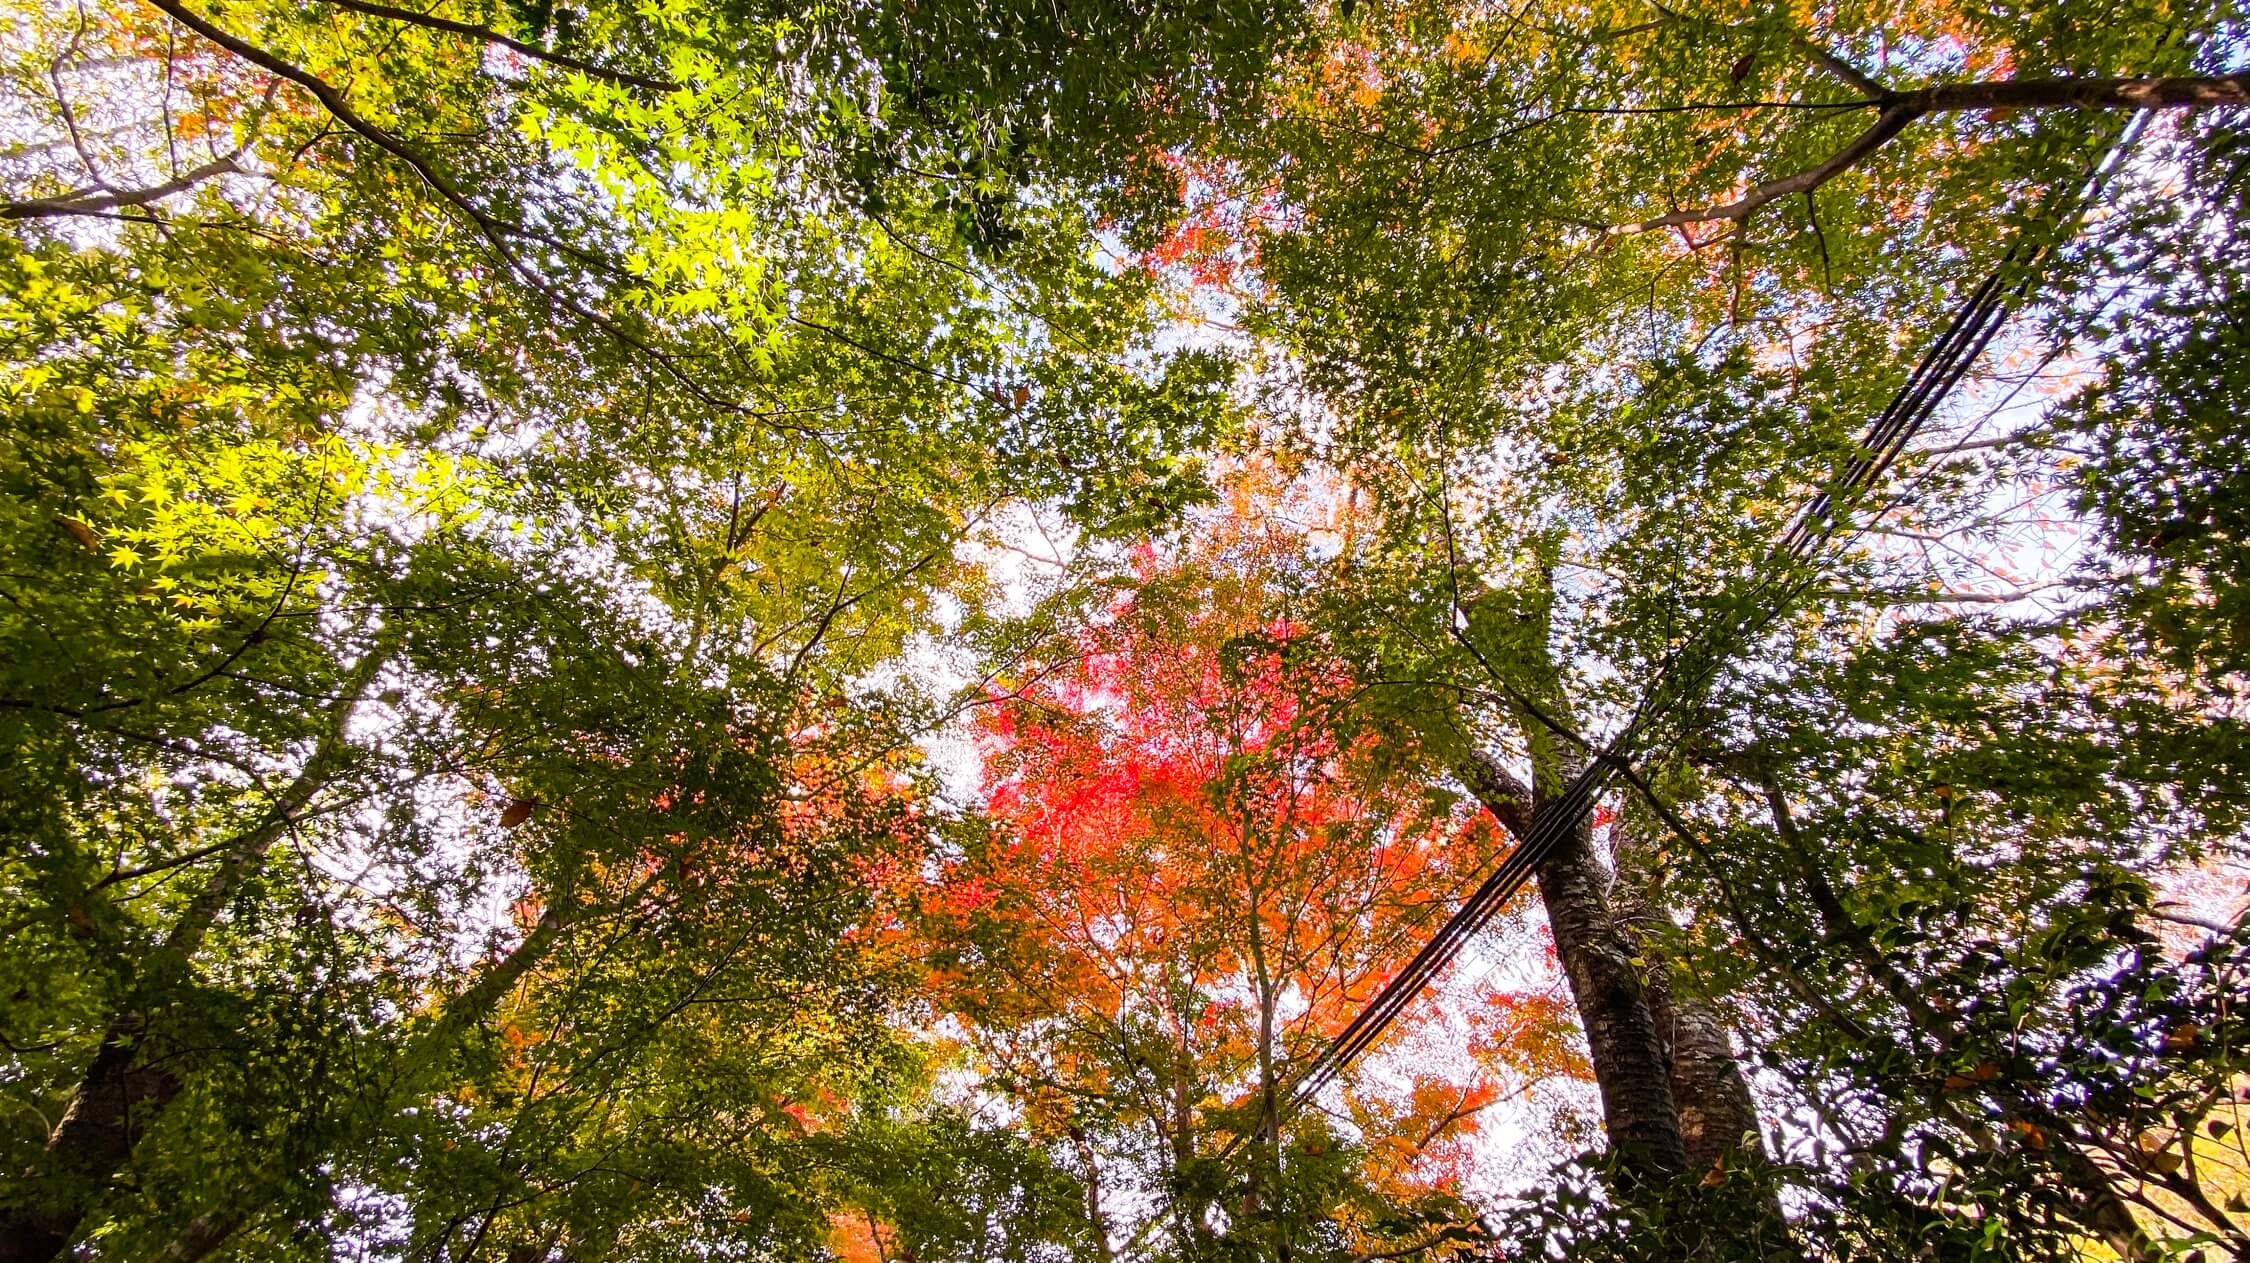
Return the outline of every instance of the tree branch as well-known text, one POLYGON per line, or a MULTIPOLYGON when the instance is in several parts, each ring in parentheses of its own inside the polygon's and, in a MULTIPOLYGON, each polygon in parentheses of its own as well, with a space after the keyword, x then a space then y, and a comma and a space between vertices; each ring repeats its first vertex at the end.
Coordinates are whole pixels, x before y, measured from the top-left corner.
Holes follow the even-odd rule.
POLYGON ((1625 235, 1715 221, 1743 221, 1774 200, 1811 191, 1863 162, 1912 123, 1927 114, 1996 109, 2063 109, 2140 111, 2250 105, 2250 69, 2213 76, 2063 79, 2051 78, 1947 84, 1901 93, 1885 93, 1867 102, 1880 109, 1876 122, 1828 159, 1799 173, 1757 185, 1732 202, 1670 212, 1647 220, 1610 227, 1611 235, 1625 235))
POLYGON ((238 150, 192 169, 169 181, 140 189, 108 191, 89 196, 66 196, 0 203, 0 219, 14 220, 99 214, 121 208, 144 206, 189 189, 211 178, 241 172, 238 160, 242 151, 238 150))
POLYGON ((491 217, 420 153, 397 136, 358 113, 340 90, 320 77, 268 51, 231 34, 176 0, 147 0, 152 6, 218 47, 305 89, 345 128, 398 159, 483 238, 505 269, 531 290, 563 312, 585 321, 649 360, 702 403, 728 413, 764 418, 772 415, 713 394, 682 369, 675 358, 545 280, 522 259, 509 238, 520 230, 491 217))
POLYGON ((1381 1263, 1413 1257, 1445 1244, 1449 1238, 1443 1232, 1422 1241, 1399 1249, 1364 1253, 1354 1256, 1350 1263, 1381 1263))
POLYGON ((1771 202, 1813 190, 1862 162, 1895 137, 1924 111, 1913 110, 1895 101, 1884 106, 1875 123, 1824 162, 1799 173, 1756 186, 1735 201, 1719 205, 1679 210, 1636 223, 1613 226, 1609 231, 1612 235, 1627 235, 1717 221, 1743 221, 1771 202))
POLYGON ((1768 775, 1761 773, 1757 781, 1776 831, 1798 867, 1819 918, 1832 939, 1846 947, 1873 979, 1935 1040, 1941 1050, 1951 1047, 1958 1032, 1940 1017, 1908 979, 1878 950, 1871 936, 1843 904, 1799 830, 1782 787, 1768 775))
POLYGON ((1473 748, 1454 763, 1452 770, 1482 805, 1520 841, 1529 838, 1532 824, 1531 794, 1527 786, 1487 753, 1473 748))
POLYGON ((548 50, 485 27, 366 0, 325 0, 336 7, 376 17, 460 35, 487 43, 504 47, 530 58, 578 71, 592 77, 660 93, 669 93, 679 89, 679 84, 602 67, 568 55, 548 50))
POLYGON ((1883 84, 1828 48, 1800 32, 1792 30, 1789 37, 1792 44, 1812 57, 1823 69, 1842 82, 1854 88, 1872 100, 1880 100, 1891 95, 1890 90, 1883 84))
POLYGON ((1887 98, 1919 114, 1984 109, 2082 109, 2139 111, 2250 105, 2250 67, 2212 76, 2101 78, 2043 78, 1944 84, 1887 98))

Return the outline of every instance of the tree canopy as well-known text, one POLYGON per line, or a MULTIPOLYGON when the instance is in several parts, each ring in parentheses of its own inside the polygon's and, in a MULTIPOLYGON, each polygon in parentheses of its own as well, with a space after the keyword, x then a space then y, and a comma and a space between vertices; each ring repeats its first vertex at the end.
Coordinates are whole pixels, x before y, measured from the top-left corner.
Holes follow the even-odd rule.
POLYGON ((2229 0, 1776 5, 1600 0, 850 0, 813 6, 528 0, 18 0, 0 63, 0 1259, 1185 1263, 1512 1259, 2213 1259, 2250 1253, 2250 1033, 2238 1004, 2250 951, 2245 488, 2250 412, 2250 17, 2229 0))

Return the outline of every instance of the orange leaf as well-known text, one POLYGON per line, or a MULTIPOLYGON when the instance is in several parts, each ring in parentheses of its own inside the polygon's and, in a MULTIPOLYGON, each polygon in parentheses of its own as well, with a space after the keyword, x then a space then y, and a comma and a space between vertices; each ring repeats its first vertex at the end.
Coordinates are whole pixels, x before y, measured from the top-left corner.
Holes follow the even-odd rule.
POLYGON ((539 805, 536 799, 511 799, 500 818, 501 826, 512 829, 519 827, 530 819, 539 805))

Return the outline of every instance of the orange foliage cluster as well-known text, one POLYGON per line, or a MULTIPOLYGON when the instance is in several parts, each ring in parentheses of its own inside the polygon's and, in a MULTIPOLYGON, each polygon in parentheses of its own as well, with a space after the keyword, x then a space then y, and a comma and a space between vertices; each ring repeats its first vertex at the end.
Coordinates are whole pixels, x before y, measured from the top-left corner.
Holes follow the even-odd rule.
MULTIPOLYGON (((1080 640, 1070 662, 994 707, 980 725, 988 810, 998 829, 986 848, 950 863, 923 898, 924 929, 942 944, 932 994, 971 1024, 991 1064, 1037 1063, 1038 1078, 1070 1087, 1032 1104, 1032 1122, 1064 1129, 1080 1091, 1104 1092, 1127 1077, 1102 1051, 1159 1031, 1173 1061, 1166 1075, 1197 1084, 1197 1113, 1256 1100, 1259 1063, 1270 1058, 1279 1076, 1305 1061, 1400 967, 1503 845, 1489 817, 1386 772, 1381 736, 1334 722, 1358 682, 1277 606, 1269 577, 1298 541, 1251 537, 1220 553, 1166 569, 1147 557, 1142 589, 1080 640)), ((1457 1064, 1397 1092, 1372 1079, 1350 1089, 1371 1149, 1370 1171, 1392 1186, 1428 1186, 1461 1178, 1477 1111, 1499 1094, 1490 1059, 1457 1047, 1457 1064)), ((1437 1015, 1412 1013, 1397 1028, 1408 1033, 1437 1015)))
POLYGON ((1212 288, 1231 291, 1245 272, 1256 269, 1261 236, 1287 226, 1287 217, 1276 187, 1248 188, 1228 164, 1213 160, 1189 158, 1169 151, 1153 154, 1154 162, 1176 182, 1178 200, 1185 212, 1163 240, 1141 257, 1140 266, 1153 273, 1170 272, 1183 276, 1191 288, 1212 288))

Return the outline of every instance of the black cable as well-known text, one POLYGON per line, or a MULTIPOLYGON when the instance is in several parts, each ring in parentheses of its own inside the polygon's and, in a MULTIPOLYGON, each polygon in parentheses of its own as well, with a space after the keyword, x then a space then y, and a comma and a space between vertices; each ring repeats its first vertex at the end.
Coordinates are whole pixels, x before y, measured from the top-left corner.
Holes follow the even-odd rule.
MULTIPOLYGON (((1790 606, 1792 599, 1767 601, 1719 644, 1710 623, 1669 656, 1627 726, 1580 770, 1561 795, 1537 810, 1531 830, 1412 958, 1297 1076, 1279 1110, 1284 1117, 1311 1099, 1349 1063, 1370 1048, 1409 1003, 1527 883, 1540 863, 1572 834, 1617 765, 1628 759, 1638 738, 1665 718, 1678 700, 1705 689, 1730 657, 1729 645, 1756 637, 1790 606), (1702 660, 1681 681, 1677 670, 1696 648, 1702 660)), ((1844 524, 1837 506, 1848 506, 1887 473, 1989 345, 2011 308, 2030 294, 2050 253, 2100 192, 2138 132, 2137 121, 2110 146, 2068 206, 2059 188, 2034 213, 2032 224, 2054 216, 2054 234, 2028 247, 2021 240, 2009 247, 1993 270, 1961 305, 1872 424, 1834 488, 1815 495, 1775 544, 1765 576, 1744 596, 1758 599, 1819 552, 1844 524)), ((1791 599, 1813 580, 1805 576, 1784 595, 1791 599)))

